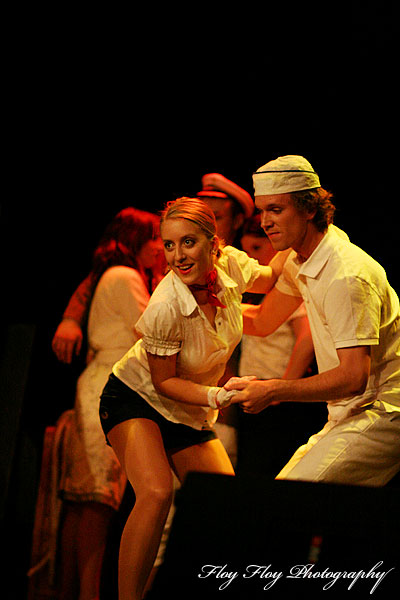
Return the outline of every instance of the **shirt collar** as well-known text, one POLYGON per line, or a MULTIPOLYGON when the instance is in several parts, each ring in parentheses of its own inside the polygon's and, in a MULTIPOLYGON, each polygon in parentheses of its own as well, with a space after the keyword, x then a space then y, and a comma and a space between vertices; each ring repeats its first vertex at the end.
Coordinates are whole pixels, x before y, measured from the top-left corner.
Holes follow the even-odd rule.
MULTIPOLYGON (((178 275, 171 271, 172 281, 176 292, 176 296, 182 313, 184 316, 188 316, 194 312, 198 307, 196 300, 187 285, 182 282, 178 275)), ((223 295, 226 288, 232 288, 237 287, 237 283, 230 278, 217 264, 216 266, 218 275, 217 282, 217 289, 220 288, 216 295, 220 300, 223 295)))
POLYGON ((308 259, 303 263, 302 263, 298 272, 297 277, 301 275, 312 278, 316 278, 329 259, 339 239, 350 241, 347 234, 335 226, 330 224, 326 233, 316 248, 308 259))

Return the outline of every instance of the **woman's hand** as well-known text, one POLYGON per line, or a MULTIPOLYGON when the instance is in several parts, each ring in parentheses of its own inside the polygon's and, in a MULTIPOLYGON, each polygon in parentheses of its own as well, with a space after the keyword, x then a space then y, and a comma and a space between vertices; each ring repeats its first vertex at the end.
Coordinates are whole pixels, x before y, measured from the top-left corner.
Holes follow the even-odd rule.
POLYGON ((58 326, 52 341, 52 348, 58 359, 62 362, 68 364, 72 362, 73 355, 79 355, 82 346, 83 334, 81 328, 77 322, 69 318, 67 318, 62 320, 58 326))

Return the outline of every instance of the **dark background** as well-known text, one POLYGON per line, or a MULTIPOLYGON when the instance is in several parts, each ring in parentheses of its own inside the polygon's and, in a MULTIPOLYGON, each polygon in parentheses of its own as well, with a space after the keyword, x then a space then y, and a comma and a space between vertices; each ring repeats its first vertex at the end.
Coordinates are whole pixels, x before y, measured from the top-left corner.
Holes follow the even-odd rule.
POLYGON ((397 277, 391 257, 398 214, 396 179, 397 154, 395 128, 397 124, 394 16, 391 3, 351 2, 326 3, 319 9, 305 2, 295 11, 289 2, 280 10, 271 6, 261 14, 254 9, 248 13, 198 10, 189 17, 183 12, 157 9, 154 15, 135 16, 118 32, 118 16, 105 23, 108 15, 77 16, 70 28, 60 19, 26 47, 13 74, 17 88, 11 86, 12 130, 7 158, 11 187, 5 197, 2 218, 2 244, 12 293, 11 312, 12 319, 57 321, 71 292, 90 268, 90 255, 106 224, 122 208, 131 204, 157 212, 169 199, 198 192, 204 172, 219 171, 252 192, 252 172, 267 161, 283 154, 303 154, 320 174, 322 185, 336 194, 337 224, 386 267, 391 282, 397 277))
MULTIPOLYGON (((44 428, 73 404, 74 385, 83 363, 79 360, 72 366, 60 366, 50 350, 51 339, 71 293, 90 269, 91 253, 108 221, 122 208, 131 205, 158 212, 167 201, 182 195, 193 195, 201 188, 201 176, 207 172, 220 172, 252 193, 252 172, 267 161, 284 154, 300 154, 308 158, 320 176, 323 187, 334 192, 337 209, 336 224, 385 267, 393 288, 400 289, 397 261, 398 220, 396 130, 397 125, 394 2, 345 2, 275 6, 220 9, 203 5, 174 9, 170 5, 123 14, 104 12, 23 14, 23 30, 18 17, 11 25, 9 105, 5 173, 9 185, 3 201, 0 220, 3 289, 2 350, 4 355, 10 325, 32 324, 33 344, 26 343, 28 374, 16 410, 18 427, 12 444, 4 450, 12 467, 8 492, 9 523, 22 523, 22 535, 29 544, 44 428)), ((0 400, 9 409, 9 394, 0 400)))

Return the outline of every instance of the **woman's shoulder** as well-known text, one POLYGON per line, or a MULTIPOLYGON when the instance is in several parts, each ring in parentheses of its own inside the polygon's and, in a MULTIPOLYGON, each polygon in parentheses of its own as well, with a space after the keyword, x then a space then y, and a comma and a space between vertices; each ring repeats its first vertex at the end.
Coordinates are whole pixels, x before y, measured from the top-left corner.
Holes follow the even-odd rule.
POLYGON ((167 275, 160 283, 153 293, 147 306, 139 320, 136 324, 136 329, 144 335, 155 335, 159 337, 167 336, 180 337, 181 311, 177 297, 173 287, 172 278, 167 275))
POLYGON ((145 282, 140 274, 136 269, 126 266, 119 265, 117 266, 112 266, 104 272, 99 281, 97 287, 96 293, 109 294, 115 297, 129 295, 133 295, 136 297, 146 297, 146 303, 149 297, 149 295, 145 282))
POLYGON ((176 293, 175 288, 173 282, 173 273, 169 272, 162 278, 153 292, 151 298, 152 303, 158 303, 169 302, 174 301, 176 297, 176 293))
POLYGON ((121 265, 117 265, 109 268, 105 271, 101 277, 100 281, 107 282, 111 282, 122 279, 126 279, 133 280, 142 281, 142 278, 138 270, 131 267, 121 265))
POLYGON ((217 265, 229 274, 238 269, 243 269, 248 267, 248 265, 259 264, 255 260, 249 257, 247 253, 239 249, 232 246, 226 246, 222 248, 221 255, 217 261, 217 265))
MULTIPOLYGON (((158 311, 163 315, 171 315, 171 318, 179 318, 179 315, 186 312, 185 308, 181 308, 185 306, 186 298, 185 293, 182 294, 182 287, 187 287, 180 283, 177 277, 173 272, 169 272, 160 282, 152 294, 146 310, 148 314, 154 314, 158 311)), ((190 292, 188 297, 193 298, 190 292)))
POLYGON ((234 260, 239 261, 245 259, 250 259, 246 252, 235 247, 228 245, 221 248, 221 256, 218 260, 218 262, 225 261, 234 260))

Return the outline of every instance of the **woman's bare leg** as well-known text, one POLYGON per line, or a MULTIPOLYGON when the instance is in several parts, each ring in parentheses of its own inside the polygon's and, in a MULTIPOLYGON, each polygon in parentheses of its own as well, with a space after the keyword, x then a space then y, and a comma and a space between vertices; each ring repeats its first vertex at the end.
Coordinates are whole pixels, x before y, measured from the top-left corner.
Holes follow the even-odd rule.
POLYGON ((74 600, 79 595, 79 575, 77 563, 77 545, 80 516, 80 507, 78 503, 72 502, 64 502, 62 523, 61 530, 60 557, 60 583, 59 600, 74 600))
MULTIPOLYGON (((218 439, 213 441, 200 444, 170 454, 170 458, 171 466, 180 481, 183 481, 188 471, 200 471, 234 475, 234 471, 230 460, 225 449, 218 439)), ((145 591, 150 590, 157 574, 157 567, 154 567, 148 580, 145 591)))
POLYGON ((95 502, 82 503, 80 523, 78 531, 77 548, 77 557, 79 574, 80 586, 79 600, 95 600, 99 598, 101 569, 108 531, 112 517, 114 513, 114 509, 107 505, 95 502))
POLYGON ((70 600, 78 598, 82 600, 96 600, 99 596, 100 574, 105 545, 110 522, 115 510, 108 505, 92 502, 66 502, 61 539, 61 571, 60 600, 70 600))
POLYGON ((173 494, 172 475, 158 426, 154 422, 147 419, 138 418, 126 421, 114 427, 107 436, 135 492, 136 500, 135 505, 126 523, 121 540, 119 558, 119 600, 141 600, 144 588, 152 568, 158 549, 163 529, 171 503, 173 494))
POLYGON ((234 475, 234 469, 226 451, 219 439, 215 439, 177 451, 170 456, 171 463, 181 483, 189 471, 207 472, 230 475, 234 475))

